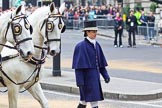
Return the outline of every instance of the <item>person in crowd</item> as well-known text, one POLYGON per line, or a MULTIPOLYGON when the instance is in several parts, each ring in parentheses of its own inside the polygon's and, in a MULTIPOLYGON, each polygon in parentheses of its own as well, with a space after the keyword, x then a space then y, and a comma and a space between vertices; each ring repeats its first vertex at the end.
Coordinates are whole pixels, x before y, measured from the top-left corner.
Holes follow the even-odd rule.
POLYGON ((79 88, 80 94, 80 101, 78 106, 76 107, 79 108, 86 108, 87 104, 87 102, 90 102, 92 108, 98 108, 98 101, 100 101, 104 99, 101 85, 100 78, 100 74, 103 76, 105 83, 109 83, 110 79, 109 75, 105 67, 107 66, 107 62, 104 55, 101 47, 98 41, 96 41, 97 32, 98 28, 97 29, 96 21, 85 21, 84 24, 84 30, 83 28, 84 36, 84 40, 78 43, 75 47, 73 55, 73 59, 72 68, 76 70, 75 71, 76 83, 79 88))
POLYGON ((89 9, 89 14, 88 12, 89 18, 89 20, 93 20, 95 15, 95 12, 91 6, 89 9))
POLYGON ((158 33, 161 34, 162 34, 162 19, 160 19, 159 23, 158 21, 158 26, 159 30, 158 33))
POLYGON ((112 7, 111 4, 108 10, 108 12, 110 15, 114 15, 113 5, 112 7))
POLYGON ((108 14, 108 10, 106 6, 102 6, 102 11, 103 15, 107 15, 108 14))
POLYGON ((154 12, 150 12, 150 15, 148 16, 148 20, 149 34, 149 38, 150 40, 154 40, 155 30, 154 31, 155 21, 155 17, 153 13, 154 12))
POLYGON ((136 41, 135 34, 137 24, 137 20, 135 16, 134 17, 134 13, 133 10, 130 10, 129 15, 126 19, 126 23, 128 28, 128 47, 132 47, 132 35, 133 37, 133 46, 135 49, 136 45, 136 41))
POLYGON ((119 34, 119 47, 123 48, 121 47, 123 47, 122 42, 122 36, 124 24, 122 18, 119 13, 120 12, 117 12, 115 17, 114 20, 114 28, 115 34, 114 47, 117 48, 118 47, 118 43, 117 40, 119 34))
POLYGON ((74 14, 73 18, 74 17, 73 19, 74 23, 73 21, 74 26, 73 24, 75 30, 78 30, 79 28, 79 13, 76 9, 75 11, 74 14))
POLYGON ((140 17, 141 19, 141 12, 139 8, 137 6, 135 13, 134 14, 137 20, 137 24, 136 33, 137 35, 139 31, 138 28, 141 24, 140 17))
POLYGON ((140 27, 142 36, 143 34, 146 41, 148 39, 148 35, 147 37, 148 34, 147 31, 148 33, 147 29, 147 25, 148 27, 147 22, 147 16, 146 16, 144 11, 142 11, 141 14, 140 20, 141 24, 140 27))

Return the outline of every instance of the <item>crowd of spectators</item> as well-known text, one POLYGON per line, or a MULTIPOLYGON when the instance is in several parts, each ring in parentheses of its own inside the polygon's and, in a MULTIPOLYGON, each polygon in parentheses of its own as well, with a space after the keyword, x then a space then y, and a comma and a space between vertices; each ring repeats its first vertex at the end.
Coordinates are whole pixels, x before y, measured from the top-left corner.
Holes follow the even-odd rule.
POLYGON ((82 18, 84 20, 88 20, 86 19, 92 20, 96 18, 103 18, 103 17, 108 19, 112 19, 115 15, 117 11, 118 12, 120 11, 121 13, 121 7, 120 5, 116 6, 114 6, 110 4, 111 5, 105 6, 107 5, 97 6, 89 6, 85 7, 81 6, 77 7, 74 7, 67 9, 66 10, 64 14, 64 15, 67 19, 71 18, 75 19, 82 18))

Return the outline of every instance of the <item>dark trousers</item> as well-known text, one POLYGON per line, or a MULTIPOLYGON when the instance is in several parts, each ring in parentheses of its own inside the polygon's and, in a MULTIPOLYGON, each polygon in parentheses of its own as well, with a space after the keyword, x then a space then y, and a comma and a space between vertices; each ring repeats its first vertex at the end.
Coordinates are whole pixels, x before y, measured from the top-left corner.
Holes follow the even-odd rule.
POLYGON ((132 36, 130 35, 133 35, 133 46, 136 45, 136 44, 135 31, 133 30, 134 31, 129 31, 128 34, 129 38, 128 36, 128 42, 129 46, 132 46, 132 36))
POLYGON ((115 36, 114 45, 118 45, 117 42, 118 34, 119 36, 119 46, 122 45, 122 34, 123 30, 115 30, 115 36))

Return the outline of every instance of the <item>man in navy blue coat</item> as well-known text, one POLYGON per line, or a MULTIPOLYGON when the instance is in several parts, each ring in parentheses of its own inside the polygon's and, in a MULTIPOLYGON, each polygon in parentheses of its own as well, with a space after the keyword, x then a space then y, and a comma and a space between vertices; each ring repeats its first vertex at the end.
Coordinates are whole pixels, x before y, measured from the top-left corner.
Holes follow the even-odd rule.
POLYGON ((104 99, 101 85, 100 78, 100 74, 102 75, 106 83, 110 82, 110 78, 106 69, 107 63, 104 55, 100 45, 99 44, 95 39, 96 39, 96 36, 98 28, 96 26, 96 21, 87 21, 85 22, 84 23, 84 28, 83 30, 85 39, 77 44, 74 50, 73 59, 72 68, 75 69, 76 83, 79 88, 80 92, 80 102, 77 108, 86 108, 87 102, 90 102, 92 108, 98 108, 98 101, 100 101, 104 99))

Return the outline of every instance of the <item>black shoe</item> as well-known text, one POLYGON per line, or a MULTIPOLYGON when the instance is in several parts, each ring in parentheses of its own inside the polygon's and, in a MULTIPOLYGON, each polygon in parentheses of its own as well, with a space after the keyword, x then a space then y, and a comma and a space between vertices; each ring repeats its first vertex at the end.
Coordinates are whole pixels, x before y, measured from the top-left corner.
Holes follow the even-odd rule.
POLYGON ((92 107, 95 108, 99 108, 97 105, 96 107, 92 107))
POLYGON ((77 107, 78 108, 86 108, 86 105, 79 104, 77 107))

